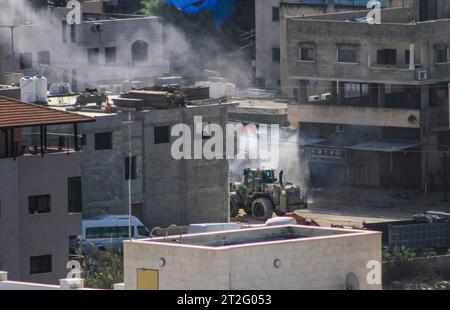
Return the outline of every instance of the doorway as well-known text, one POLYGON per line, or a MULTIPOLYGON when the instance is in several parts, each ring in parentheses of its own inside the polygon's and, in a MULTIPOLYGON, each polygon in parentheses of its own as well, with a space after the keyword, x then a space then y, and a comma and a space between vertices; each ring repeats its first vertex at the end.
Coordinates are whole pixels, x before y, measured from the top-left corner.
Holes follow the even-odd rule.
POLYGON ((145 269, 137 269, 137 290, 159 290, 159 271, 157 270, 145 269))

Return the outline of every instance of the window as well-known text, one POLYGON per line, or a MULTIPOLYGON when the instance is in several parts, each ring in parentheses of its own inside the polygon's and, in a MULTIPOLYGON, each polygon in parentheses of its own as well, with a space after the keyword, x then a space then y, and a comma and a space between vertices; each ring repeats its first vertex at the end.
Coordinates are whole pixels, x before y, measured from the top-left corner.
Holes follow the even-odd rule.
POLYGON ((81 146, 86 146, 87 144, 87 136, 86 134, 82 134, 80 142, 81 146))
POLYGON ((272 48, 272 62, 277 63, 281 62, 280 61, 280 49, 278 48, 272 48))
MULTIPOLYGON (((129 227, 127 226, 116 226, 114 227, 110 226, 112 227, 95 227, 87 228, 86 231, 86 239, 95 239, 116 238, 128 238, 129 236, 129 227)), ((134 235, 134 227, 131 227, 132 233, 133 237, 134 235)))
POLYGON ((74 24, 72 24, 71 26, 70 24, 70 29, 71 43, 76 43, 76 29, 74 24))
POLYGON ((132 204, 132 215, 138 218, 139 220, 143 221, 144 219, 144 207, 142 203, 138 203, 136 204, 132 204))
POLYGON ((105 150, 112 149, 112 134, 111 132, 108 132, 104 133, 96 133, 95 136, 95 150, 105 150))
POLYGON ((168 126, 160 126, 154 128, 154 144, 161 144, 170 143, 170 127, 168 126))
POLYGON ((148 229, 144 226, 137 226, 137 230, 139 235, 142 236, 150 236, 150 233, 148 229))
POLYGON ((42 52, 38 52, 38 64, 46 65, 50 65, 50 52, 46 51, 40 51, 42 52))
POLYGON ((78 236, 74 235, 70 236, 69 237, 69 255, 76 255, 78 252, 79 254, 79 243, 78 236))
POLYGON ((82 190, 81 177, 72 177, 68 179, 68 212, 71 213, 81 213, 82 211, 82 190))
POLYGON ((337 50, 337 60, 338 62, 349 63, 358 63, 358 47, 356 46, 339 46, 337 50))
POLYGON ((272 21, 279 21, 280 16, 280 12, 279 7, 272 7, 272 21))
POLYGON ((116 47, 106 47, 105 50, 105 63, 116 63, 117 59, 117 51, 116 47))
POLYGON ((437 48, 437 56, 436 63, 446 63, 450 61, 449 48, 447 47, 442 47, 442 46, 437 48))
POLYGON ((312 47, 300 47, 299 50, 299 60, 302 61, 314 61, 314 48, 312 47))
POLYGON ((87 49, 88 55, 88 63, 91 64, 98 64, 99 62, 99 48, 89 48, 87 49))
POLYGON ((62 32, 62 41, 63 43, 67 43, 67 37, 66 33, 67 29, 67 23, 64 19, 62 22, 62 28, 61 26, 62 32))
POLYGON ((30 196, 29 199, 29 214, 38 214, 49 213, 50 211, 50 202, 51 200, 50 195, 42 195, 38 196, 30 196))
POLYGON ((397 62, 397 50, 395 49, 382 49, 377 51, 377 63, 383 65, 395 65, 397 62))
POLYGON ((136 156, 132 156, 130 162, 130 157, 126 157, 125 160, 125 180, 135 180, 137 177, 136 158, 136 156), (130 173, 130 169, 131 171, 131 176, 130 173))
POLYGON ((42 256, 36 256, 30 257, 30 274, 34 274, 51 273, 52 271, 52 256, 50 255, 44 255, 42 256))
POLYGON ((410 52, 409 50, 405 50, 405 64, 409 64, 410 62, 410 52))
POLYGON ((148 60, 148 43, 144 41, 140 40, 138 40, 132 44, 132 61, 135 62, 144 62, 148 60))
POLYGON ((20 69, 24 70, 28 69, 32 69, 32 53, 21 53, 20 56, 20 69))

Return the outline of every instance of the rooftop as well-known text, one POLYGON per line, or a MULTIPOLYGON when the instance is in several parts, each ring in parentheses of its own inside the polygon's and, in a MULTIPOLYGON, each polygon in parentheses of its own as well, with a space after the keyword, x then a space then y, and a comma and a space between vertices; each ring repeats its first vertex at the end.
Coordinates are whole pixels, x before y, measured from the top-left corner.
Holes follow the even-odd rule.
POLYGON ((0 97, 0 128, 12 128, 27 127, 43 125, 57 125, 90 122, 96 121, 93 118, 78 114, 58 110, 34 104, 27 103, 5 97, 0 97))
POLYGON ((133 240, 133 243, 142 243, 150 245, 158 245, 165 244, 171 246, 196 247, 215 249, 225 249, 243 246, 258 246, 266 244, 289 242, 301 242, 305 240, 310 240, 328 238, 339 238, 349 236, 369 234, 377 234, 377 232, 358 230, 351 230, 294 225, 257 228, 197 234, 183 235, 149 239, 133 240))

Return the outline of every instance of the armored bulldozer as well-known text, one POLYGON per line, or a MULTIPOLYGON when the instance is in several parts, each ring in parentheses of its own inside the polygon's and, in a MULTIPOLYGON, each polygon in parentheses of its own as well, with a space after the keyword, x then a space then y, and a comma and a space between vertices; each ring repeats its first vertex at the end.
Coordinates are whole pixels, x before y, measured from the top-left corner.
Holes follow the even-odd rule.
POLYGON ((283 181, 282 173, 280 173, 280 180, 275 179, 275 170, 245 169, 243 182, 234 182, 230 184, 230 216, 235 218, 241 208, 248 214, 251 215, 256 219, 260 221, 265 221, 272 217, 274 211, 278 216, 295 210, 307 208, 307 199, 306 194, 302 193, 301 188, 297 185, 283 181))

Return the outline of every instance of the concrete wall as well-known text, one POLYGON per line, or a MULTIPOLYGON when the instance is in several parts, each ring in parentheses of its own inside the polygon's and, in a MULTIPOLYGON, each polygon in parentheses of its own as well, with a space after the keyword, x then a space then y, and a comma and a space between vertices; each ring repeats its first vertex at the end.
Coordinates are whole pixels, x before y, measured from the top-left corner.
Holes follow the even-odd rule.
MULTIPOLYGON (((448 81, 448 64, 435 64, 435 44, 447 42, 449 20, 419 23, 417 25, 385 22, 375 27, 365 23, 346 22, 345 19, 355 16, 365 16, 353 14, 336 14, 332 16, 327 15, 314 20, 310 18, 291 18, 286 21, 286 54, 282 59, 286 67, 282 79, 327 80, 361 81, 377 83, 404 84, 430 84, 430 81, 418 82, 415 77, 415 69, 409 69, 407 64, 400 66, 382 67, 375 65, 374 50, 388 47, 397 49, 398 55, 403 55, 405 50, 409 50, 409 44, 414 44, 416 59, 415 64, 429 70, 430 74, 429 79, 433 81, 439 80, 448 81), (354 64, 338 63, 336 59, 337 44, 352 44, 358 46, 358 62, 354 64), (299 61, 298 47, 306 42, 314 45, 315 53, 315 60, 310 62, 299 61)), ((407 16, 405 11, 401 9, 383 10, 382 18, 396 20, 396 16, 407 16)))
POLYGON ((36 156, 21 156, 15 161, 11 159, 0 159, 1 174, 0 178, 0 201, 2 201, 2 215, 0 219, 0 260, 2 269, 9 271, 10 279, 40 283, 57 283, 58 279, 66 277, 67 272, 66 267, 69 251, 69 236, 81 234, 81 214, 68 214, 68 178, 81 176, 81 153, 60 154, 49 154, 44 157, 36 156), (28 197, 35 195, 46 195, 51 194, 51 209, 50 213, 35 215, 30 215, 28 208, 28 197), (52 273, 30 275, 30 256, 52 255, 52 273))
MULTIPOLYGON (((171 148, 177 137, 171 137, 171 143, 161 144, 154 144, 154 126, 173 126, 181 123, 189 125, 193 134, 194 116, 202 116, 204 124, 210 122, 225 128, 228 120, 226 105, 163 110, 153 110, 133 113, 132 124, 132 155, 137 157, 137 178, 132 181, 132 204, 143 204, 143 222, 150 228, 157 226, 165 227, 172 224, 183 224, 228 221, 228 160, 174 160, 171 154, 171 148)), ((80 133, 87 136, 87 145, 83 147, 83 166, 84 217, 90 217, 100 213, 118 214, 128 213, 128 183, 125 179, 125 158, 129 155, 128 132, 128 115, 120 113, 116 115, 97 116, 95 123, 80 125, 80 133), (95 151, 95 133, 113 132, 113 149, 95 151)))
POLYGON ((313 123, 353 125, 361 125, 387 127, 414 128, 420 128, 420 110, 388 108, 353 106, 325 105, 316 105, 312 104, 288 105, 288 119, 291 124, 295 126, 299 123, 313 123), (413 123, 407 120, 413 115, 418 121, 413 123))
MULTIPOLYGON (((159 285, 161 290, 199 290, 203 289, 238 290, 266 289, 273 290, 314 289, 345 289, 345 278, 350 273, 354 273, 359 280, 361 289, 381 289, 381 285, 369 285, 366 280, 368 270, 365 265, 372 260, 377 260, 381 263, 381 233, 362 233, 364 234, 326 236, 310 238, 220 247, 219 248, 189 245, 179 245, 140 241, 131 243, 125 242, 124 262, 125 274, 125 289, 137 289, 137 268, 159 270, 159 285), (167 264, 162 268, 158 264, 159 258, 165 258, 167 264), (278 269, 274 267, 274 259, 281 259, 281 267, 278 269)), ((220 239, 213 234, 209 234, 211 238, 220 239)), ((243 234, 250 233, 242 230, 243 234)))
POLYGON ((279 25, 279 21, 272 21, 272 7, 280 7, 280 0, 260 0, 255 2, 255 8, 256 54, 256 78, 265 79, 265 86, 269 88, 278 88, 279 86, 278 82, 280 79, 280 64, 272 62, 272 48, 280 48, 279 25))
POLYGON ((169 69, 168 62, 164 55, 163 40, 163 25, 157 17, 150 17, 123 19, 114 19, 84 22, 80 25, 74 25, 74 43, 71 38, 71 26, 63 27, 62 22, 66 15, 66 9, 55 10, 56 15, 49 18, 46 23, 21 26, 16 29, 15 40, 16 59, 8 61, 6 69, 10 71, 21 71, 27 74, 40 74, 45 76, 49 79, 49 83, 64 81, 71 83, 76 90, 81 91, 88 87, 97 87, 101 85, 108 85, 119 84, 126 80, 138 80, 151 83, 152 78, 166 74, 169 69), (148 45, 148 62, 133 63, 131 48, 133 43, 138 40, 145 41, 148 45), (20 70, 19 63, 19 54, 31 51, 33 59, 33 70, 20 70), (116 47, 117 59, 116 63, 105 63, 105 51, 106 47, 116 47), (98 65, 88 63, 88 48, 99 48, 100 52, 98 65), (50 65, 38 66, 38 54, 41 50, 50 52, 50 65), (93 31, 92 28, 95 23, 101 24, 102 31, 93 31))
POLYGON ((281 48, 281 56, 283 52, 283 43, 280 44, 280 30, 284 23, 283 18, 286 16, 306 16, 323 14, 332 12, 352 10, 353 9, 358 10, 361 8, 347 7, 336 7, 332 5, 311 5, 300 3, 302 1, 261 0, 255 1, 256 31, 256 78, 260 78, 265 79, 265 86, 269 88, 282 88, 283 94, 288 93, 288 89, 293 90, 287 85, 282 85, 280 72, 282 63, 272 62, 272 48, 281 48), (280 7, 280 21, 272 21, 272 7, 280 7))

